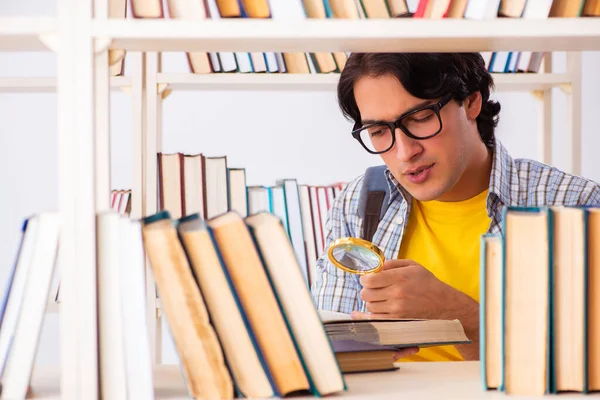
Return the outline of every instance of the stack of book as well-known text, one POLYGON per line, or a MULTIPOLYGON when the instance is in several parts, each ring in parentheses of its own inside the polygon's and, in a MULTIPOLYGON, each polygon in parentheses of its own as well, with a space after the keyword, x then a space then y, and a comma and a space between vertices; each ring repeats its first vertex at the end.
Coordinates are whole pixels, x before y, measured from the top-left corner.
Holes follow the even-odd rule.
POLYGON ((600 390, 600 265, 600 209, 593 208, 561 207, 539 208, 510 207, 505 210, 503 235, 484 235, 482 239, 481 277, 480 334, 483 386, 487 389, 495 389, 518 395, 540 395, 565 391, 586 392, 600 390))

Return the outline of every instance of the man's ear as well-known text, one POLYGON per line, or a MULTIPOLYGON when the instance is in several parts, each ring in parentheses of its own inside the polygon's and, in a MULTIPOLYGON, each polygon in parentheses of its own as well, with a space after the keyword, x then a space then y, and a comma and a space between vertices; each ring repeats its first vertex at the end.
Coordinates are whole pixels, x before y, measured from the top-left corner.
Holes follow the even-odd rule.
POLYGON ((482 103, 482 98, 481 93, 478 91, 469 95, 464 101, 464 105, 466 114, 469 119, 475 120, 479 115, 481 111, 482 103))

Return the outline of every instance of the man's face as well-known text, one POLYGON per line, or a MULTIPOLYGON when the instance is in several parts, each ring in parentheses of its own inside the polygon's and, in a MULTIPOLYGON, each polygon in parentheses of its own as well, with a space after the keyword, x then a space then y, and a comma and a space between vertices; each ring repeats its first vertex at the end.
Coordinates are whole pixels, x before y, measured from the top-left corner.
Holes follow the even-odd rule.
MULTIPOLYGON (((479 138, 477 130, 472 128, 476 115, 472 107, 462 106, 452 99, 440 111, 442 130, 437 136, 424 140, 411 139, 399 129, 395 130, 396 140, 394 146, 388 151, 380 155, 398 182, 416 199, 424 201, 433 200, 443 200, 461 178, 470 160, 470 155, 479 138)), ((354 85, 354 95, 362 120, 394 121, 403 114, 423 105, 424 99, 413 97, 391 74, 378 77, 363 76, 354 85)), ((437 103, 440 99, 434 99, 429 104, 437 103)))

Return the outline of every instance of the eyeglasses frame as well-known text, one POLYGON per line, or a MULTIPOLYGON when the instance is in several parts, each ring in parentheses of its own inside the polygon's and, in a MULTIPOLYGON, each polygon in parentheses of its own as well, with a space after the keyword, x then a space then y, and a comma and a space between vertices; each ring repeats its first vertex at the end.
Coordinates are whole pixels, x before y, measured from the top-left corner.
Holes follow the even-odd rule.
POLYGON ((439 102, 415 109, 407 112, 403 114, 393 122, 378 122, 357 128, 358 123, 356 123, 351 134, 362 146, 365 150, 371 154, 382 154, 392 149, 396 141, 396 128, 399 128, 407 137, 417 140, 426 140, 436 136, 443 130, 443 122, 440 113, 441 109, 454 97, 449 93, 442 97, 439 102), (431 135, 424 137, 418 137, 414 135, 406 128, 402 122, 402 120, 418 112, 429 109, 434 111, 440 123, 439 129, 431 135), (372 151, 365 145, 360 137, 360 132, 363 130, 375 125, 388 125, 392 133, 393 132, 391 145, 386 150, 380 151, 372 151))

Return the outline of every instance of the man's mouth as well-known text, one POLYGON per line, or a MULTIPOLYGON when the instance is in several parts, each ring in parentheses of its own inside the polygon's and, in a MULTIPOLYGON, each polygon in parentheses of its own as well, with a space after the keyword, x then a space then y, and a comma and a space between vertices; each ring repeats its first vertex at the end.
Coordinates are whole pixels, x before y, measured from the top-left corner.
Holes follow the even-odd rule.
POLYGON ((430 168, 435 164, 428 164, 430 165, 425 165, 415 168, 408 170, 405 173, 405 175, 409 175, 416 176, 418 175, 425 170, 430 168))
POLYGON ((431 164, 422 166, 405 171, 404 174, 407 180, 414 184, 422 184, 426 182, 430 176, 432 168, 436 163, 431 164))

